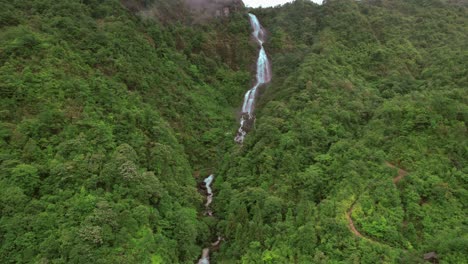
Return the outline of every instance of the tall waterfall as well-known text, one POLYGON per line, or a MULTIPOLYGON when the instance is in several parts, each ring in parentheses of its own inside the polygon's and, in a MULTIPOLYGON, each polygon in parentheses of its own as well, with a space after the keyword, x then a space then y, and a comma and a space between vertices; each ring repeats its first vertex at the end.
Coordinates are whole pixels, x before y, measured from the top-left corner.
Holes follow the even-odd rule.
POLYGON ((260 86, 267 83, 271 81, 271 70, 270 63, 264 48, 263 44, 265 40, 265 32, 256 16, 252 14, 249 14, 250 21, 253 31, 253 35, 260 47, 259 55, 257 60, 256 75, 256 82, 254 86, 245 94, 242 109, 242 114, 240 122, 240 127, 235 138, 235 141, 240 144, 243 143, 244 138, 247 133, 247 125, 251 124, 254 119, 253 113, 255 104, 255 100, 257 95, 257 91, 260 86))
MULTIPOLYGON (((241 144, 242 143, 247 132, 246 126, 254 121, 254 117, 253 114, 257 89, 262 85, 271 81, 271 72, 269 60, 263 46, 265 39, 265 33, 256 16, 252 14, 249 14, 250 22, 253 29, 253 35, 260 47, 259 55, 257 60, 256 79, 256 84, 245 94, 242 109, 242 115, 239 129, 235 141, 241 144)), ((213 200, 213 193, 210 185, 213 183, 215 177, 213 174, 204 179, 204 184, 206 191, 207 200, 205 204, 206 210, 206 215, 213 216, 213 213, 209 207, 213 200)), ((211 246, 203 249, 201 258, 199 259, 198 264, 210 264, 210 249, 217 248, 224 239, 222 237, 218 237, 217 241, 211 244, 211 246)))

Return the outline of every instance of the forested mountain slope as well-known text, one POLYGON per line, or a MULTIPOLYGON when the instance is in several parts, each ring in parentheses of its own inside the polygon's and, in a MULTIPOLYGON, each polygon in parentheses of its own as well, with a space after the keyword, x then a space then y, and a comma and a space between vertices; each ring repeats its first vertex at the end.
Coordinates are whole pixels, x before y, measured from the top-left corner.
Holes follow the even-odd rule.
POLYGON ((436 252, 441 263, 466 263, 468 246, 467 227, 467 134, 468 102, 467 61, 468 25, 466 8, 441 1, 365 1, 329 0, 322 7, 307 1, 299 1, 279 7, 253 10, 271 34, 266 46, 272 57, 274 74, 272 83, 264 92, 257 115, 256 128, 224 164, 215 185, 218 191, 216 213, 222 217, 218 227, 226 234, 227 242, 218 255, 219 260, 231 259, 249 263, 422 263, 424 253, 436 252))
POLYGON ((468 263, 467 193, 468 39, 466 1, 422 0, 328 0, 321 6, 302 0, 279 7, 248 10, 257 15, 269 33, 265 46, 273 64, 273 82, 262 89, 254 126, 240 146, 233 141, 238 124, 236 118, 245 92, 253 82, 257 44, 252 39, 246 10, 242 7, 226 17, 197 19, 180 0, 60 0, 0 0, 0 233, 0 263, 195 263, 203 249, 219 235, 223 237, 219 250, 211 255, 212 263, 423 263, 423 253, 436 252, 441 263, 468 263), (210 173, 215 173, 213 210, 215 217, 204 216, 203 197, 196 191, 197 183, 210 173))
MULTIPOLYGON (((65 1, 29 0, 25 1, 1 1, 0 24, 0 263, 190 263, 196 260, 207 237, 208 226, 199 220, 198 213, 202 205, 202 196, 198 194, 194 177, 200 169, 210 170, 217 165, 228 147, 232 146, 236 128, 235 109, 241 104, 242 94, 250 82, 250 66, 256 49, 249 41, 250 27, 242 12, 204 25, 190 26, 190 19, 179 21, 177 16, 164 11, 165 16, 139 17, 116 1, 65 1)), ((170 7, 175 2, 155 1, 155 5, 165 6, 173 14, 188 14, 187 10, 170 7)))

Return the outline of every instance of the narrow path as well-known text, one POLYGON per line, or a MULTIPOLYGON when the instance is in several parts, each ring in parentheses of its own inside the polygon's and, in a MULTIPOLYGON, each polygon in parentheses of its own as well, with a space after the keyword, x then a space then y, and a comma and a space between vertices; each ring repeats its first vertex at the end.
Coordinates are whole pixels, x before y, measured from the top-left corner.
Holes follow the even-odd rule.
POLYGON ((365 238, 356 228, 352 219, 352 212, 354 208, 354 204, 358 201, 356 200, 352 205, 348 211, 346 213, 346 217, 348 221, 348 226, 350 230, 354 235, 359 237, 361 238, 365 238))
MULTIPOLYGON (((367 240, 376 243, 380 243, 376 241, 370 238, 366 237, 359 232, 355 226, 355 225, 352 218, 352 213, 355 205, 358 200, 359 199, 356 199, 346 213, 346 217, 348 222, 348 227, 352 233, 356 236, 367 240)), ((389 162, 385 162, 385 165, 389 167, 394 169, 398 169, 398 173, 392 180, 394 184, 397 184, 409 173, 405 170, 396 166, 389 162)))
POLYGON ((351 206, 346 213, 346 217, 348 222, 348 227, 353 234, 357 237, 364 239, 372 243, 388 246, 389 245, 384 244, 366 236, 362 235, 357 228, 356 228, 352 218, 352 214, 355 204, 358 200, 357 198, 354 203, 351 206))
POLYGON ((362 239, 364 239, 372 243, 381 244, 381 243, 363 235, 362 235, 356 227, 353 221, 352 217, 352 213, 355 205, 359 199, 358 197, 353 203, 346 213, 346 217, 348 222, 348 227, 353 234, 358 237, 362 239))
POLYGON ((394 169, 398 169, 398 175, 393 178, 393 183, 396 184, 400 181, 406 176, 407 176, 408 172, 401 168, 397 167, 393 164, 389 162, 384 163, 389 167, 394 169))

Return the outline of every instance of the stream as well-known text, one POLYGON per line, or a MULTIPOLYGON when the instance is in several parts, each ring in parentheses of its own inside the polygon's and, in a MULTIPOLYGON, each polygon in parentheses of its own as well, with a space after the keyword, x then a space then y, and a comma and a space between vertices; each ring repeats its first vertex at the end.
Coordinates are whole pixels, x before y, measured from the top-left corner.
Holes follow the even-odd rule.
MULTIPOLYGON (((263 45, 266 37, 266 33, 255 15, 249 13, 250 24, 251 24, 253 30, 252 34, 258 44, 260 49, 257 61, 256 72, 256 83, 251 89, 247 91, 244 97, 240 122, 240 127, 235 138, 236 143, 242 144, 247 133, 255 120, 255 118, 253 114, 258 88, 271 81, 271 68, 270 63, 263 45)), ((212 174, 204 179, 204 187, 206 191, 205 215, 212 217, 213 213, 210 206, 213 201, 213 192, 211 186, 215 178, 214 174, 212 174)), ((203 249, 201 257, 198 262, 198 264, 210 264, 210 250, 218 247, 223 240, 223 237, 218 237, 217 241, 211 244, 211 246, 203 249)))
MULTIPOLYGON (((204 179, 204 184, 206 191, 206 193, 205 214, 209 216, 213 216, 213 214, 210 208, 210 204, 212 203, 213 199, 213 194, 211 186, 215 176, 212 173, 211 175, 204 179)), ((209 258, 210 256, 210 247, 208 247, 203 249, 201 258, 198 262, 198 264, 210 264, 209 258)), ((222 239, 222 237, 218 237, 217 241, 211 244, 211 247, 216 247, 221 243, 222 239)))

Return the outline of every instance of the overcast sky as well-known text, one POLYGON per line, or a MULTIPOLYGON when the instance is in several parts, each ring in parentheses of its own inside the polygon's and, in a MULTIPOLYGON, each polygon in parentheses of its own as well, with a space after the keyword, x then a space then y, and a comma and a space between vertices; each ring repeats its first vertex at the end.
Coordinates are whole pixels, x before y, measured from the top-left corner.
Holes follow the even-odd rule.
MULTIPOLYGON (((275 6, 281 4, 288 3, 286 2, 291 2, 294 0, 243 0, 243 1, 247 6, 252 7, 256 7, 263 6, 261 7, 275 6)), ((321 4, 322 2, 322 0, 311 0, 314 2, 321 4)))

